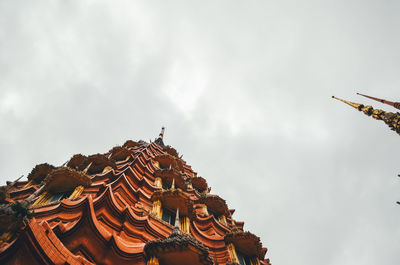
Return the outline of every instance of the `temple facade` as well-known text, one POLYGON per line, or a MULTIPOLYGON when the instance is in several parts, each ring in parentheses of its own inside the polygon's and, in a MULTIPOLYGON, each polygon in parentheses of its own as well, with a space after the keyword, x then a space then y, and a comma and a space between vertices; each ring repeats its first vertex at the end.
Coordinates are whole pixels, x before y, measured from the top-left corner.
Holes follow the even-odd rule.
POLYGON ((229 208, 225 200, 217 195, 211 194, 206 180, 195 172, 182 158, 175 149, 163 143, 164 128, 155 142, 134 141, 129 140, 105 153, 87 156, 79 154, 75 155, 63 165, 58 167, 47 164, 40 164, 34 167, 25 181, 19 180, 7 183, 0 191, 0 264, 58 264, 113 265, 118 264, 169 265, 190 264, 194 265, 229 264, 254 265, 270 264, 269 259, 265 259, 267 249, 263 247, 259 237, 250 232, 243 230, 244 223, 233 218, 234 210, 229 208))

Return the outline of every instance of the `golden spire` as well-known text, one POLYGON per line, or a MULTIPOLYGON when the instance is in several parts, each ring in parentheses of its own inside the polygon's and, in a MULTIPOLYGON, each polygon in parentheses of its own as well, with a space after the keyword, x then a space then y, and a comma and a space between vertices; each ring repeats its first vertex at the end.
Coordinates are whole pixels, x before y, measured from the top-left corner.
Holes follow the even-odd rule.
POLYGON ((344 103, 353 107, 359 110, 359 111, 365 106, 362 104, 360 104, 352 102, 338 98, 334 96, 331 97, 333 98, 340 101, 344 102, 344 103))
POLYGON ((355 108, 360 111, 364 112, 365 115, 371 116, 375 119, 384 121, 390 128, 400 134, 400 113, 385 112, 385 111, 379 109, 375 109, 371 106, 365 106, 362 104, 355 103, 348 101, 332 96, 332 98, 336 99, 345 103, 355 108))
POLYGON ((400 102, 394 102, 378 98, 366 95, 359 93, 356 94, 359 95, 360 95, 365 97, 382 103, 385 104, 392 106, 397 109, 400 109, 400 102))

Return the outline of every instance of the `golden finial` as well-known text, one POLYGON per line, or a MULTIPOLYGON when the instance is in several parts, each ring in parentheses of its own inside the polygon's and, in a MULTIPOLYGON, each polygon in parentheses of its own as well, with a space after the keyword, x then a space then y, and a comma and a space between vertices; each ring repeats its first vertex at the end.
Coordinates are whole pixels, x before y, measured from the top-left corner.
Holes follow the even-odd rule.
POLYGON ((359 110, 360 112, 361 110, 364 106, 363 104, 360 104, 352 102, 338 98, 334 96, 331 97, 333 98, 340 101, 344 102, 344 103, 353 107, 359 110))
POLYGON ((382 120, 393 130, 400 134, 400 113, 385 112, 385 111, 378 109, 374 109, 373 107, 369 106, 364 106, 363 104, 359 104, 348 101, 332 96, 332 98, 336 99, 345 103, 353 107, 367 115, 372 117, 377 120, 382 120))
POLYGON ((382 103, 385 104, 392 106, 397 109, 400 109, 400 102, 394 102, 383 99, 378 98, 366 95, 359 93, 356 94, 359 95, 360 95, 365 97, 382 103))

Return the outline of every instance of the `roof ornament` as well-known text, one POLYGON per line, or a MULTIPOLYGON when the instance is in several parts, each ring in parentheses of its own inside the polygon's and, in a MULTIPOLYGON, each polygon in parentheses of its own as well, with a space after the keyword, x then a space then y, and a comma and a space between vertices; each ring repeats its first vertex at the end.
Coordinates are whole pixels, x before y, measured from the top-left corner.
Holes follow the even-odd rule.
POLYGON ((208 265, 215 265, 212 260, 210 256, 209 249, 200 241, 191 235, 185 233, 180 230, 179 225, 179 209, 177 209, 175 223, 174 228, 171 234, 167 238, 162 240, 158 239, 154 241, 147 242, 143 249, 148 257, 154 256, 160 259, 167 258, 168 260, 169 254, 181 254, 185 255, 185 264, 208 265))
POLYGON ((29 196, 25 201, 28 203, 32 203, 40 194, 44 189, 45 187, 45 185, 42 185, 42 186, 29 196))
POLYGON ((177 208, 175 222, 175 227, 174 231, 176 229, 180 230, 180 225, 179 212, 179 208, 177 208))
POLYGON ((173 178, 171 186, 171 189, 174 190, 175 188, 175 178, 173 178))
POLYGON ((21 176, 12 182, 11 183, 7 183, 7 190, 11 189, 12 187, 16 185, 16 183, 25 175, 21 175, 21 176))
POLYGON ((378 98, 366 95, 359 93, 356 94, 359 95, 360 95, 365 97, 382 103, 385 104, 392 106, 395 108, 400 110, 400 102, 394 102, 383 99, 378 98))
POLYGON ((165 127, 163 126, 159 135, 159 136, 155 141, 157 144, 162 146, 163 147, 165 146, 163 142, 163 138, 165 130, 165 127))
POLYGON ((345 103, 364 113, 365 115, 370 116, 375 119, 384 121, 391 129, 392 130, 396 131, 396 133, 400 134, 400 113, 396 113, 388 112, 378 109, 375 109, 371 106, 365 106, 362 104, 360 104, 348 101, 332 96, 332 98, 336 99, 345 103))
POLYGON ((238 232, 239 230, 237 227, 235 222, 231 216, 232 220, 231 218, 231 231, 234 232, 238 232))
POLYGON ((7 181, 6 184, 6 186, 1 186, 0 189, 0 202, 2 203, 6 201, 6 197, 7 198, 9 197, 9 193, 12 187, 14 187, 17 183, 24 175, 20 175, 22 176, 18 178, 12 182, 7 181))
POLYGON ((353 107, 358 110, 361 111, 361 109, 365 106, 362 104, 360 104, 352 102, 338 98, 334 96, 331 97, 337 100, 341 101, 348 105, 353 107))
POLYGON ((93 163, 92 161, 83 171, 83 172, 87 174, 87 173, 89 169, 93 163))
POLYGON ((159 137, 162 141, 164 135, 165 127, 163 126, 159 135, 159 137))

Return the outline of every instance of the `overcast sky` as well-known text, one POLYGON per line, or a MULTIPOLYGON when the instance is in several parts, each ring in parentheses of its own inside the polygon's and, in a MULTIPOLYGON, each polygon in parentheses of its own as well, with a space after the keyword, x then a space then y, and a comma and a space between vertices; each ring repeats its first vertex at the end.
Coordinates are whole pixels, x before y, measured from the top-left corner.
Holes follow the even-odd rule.
POLYGON ((330 99, 334 95, 386 110, 395 111, 388 106, 357 96, 356 91, 400 102, 400 2, 395 0, 323 1, 319 0, 241 1, 32 1, 0 0, 0 183, 28 174, 35 165, 46 162, 59 166, 76 153, 90 154, 105 152, 129 139, 150 141, 157 137, 162 125, 166 126, 165 142, 175 147, 200 175, 206 178, 214 193, 227 200, 229 207, 237 209, 234 218, 245 221, 245 229, 260 236, 273 264, 342 265, 398 265, 400 261, 400 206, 395 203, 400 197, 400 168, 398 153, 400 137, 380 121, 376 121, 337 101, 330 99))

